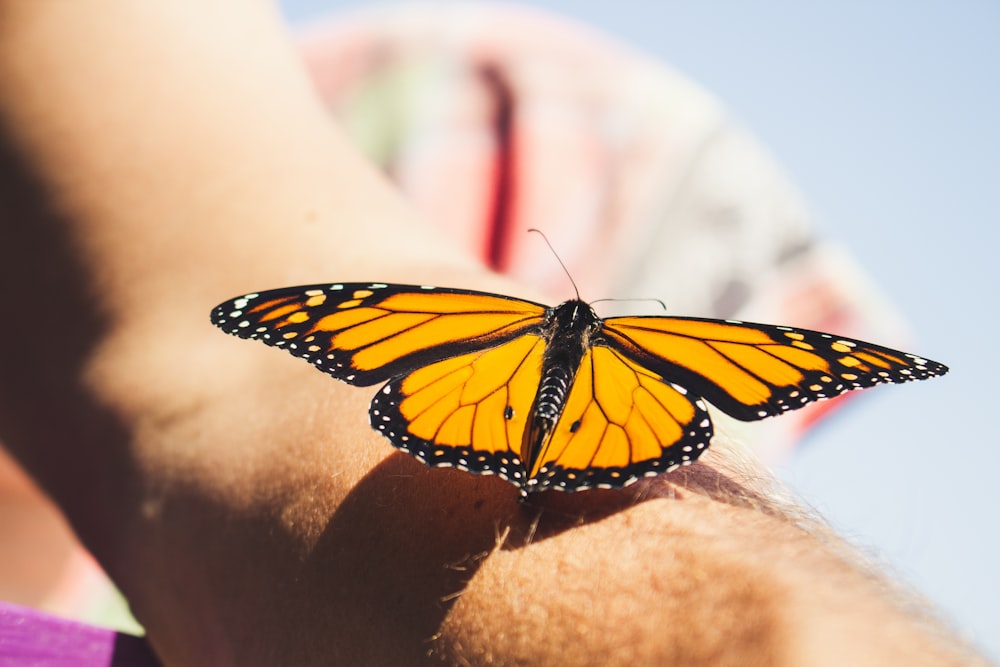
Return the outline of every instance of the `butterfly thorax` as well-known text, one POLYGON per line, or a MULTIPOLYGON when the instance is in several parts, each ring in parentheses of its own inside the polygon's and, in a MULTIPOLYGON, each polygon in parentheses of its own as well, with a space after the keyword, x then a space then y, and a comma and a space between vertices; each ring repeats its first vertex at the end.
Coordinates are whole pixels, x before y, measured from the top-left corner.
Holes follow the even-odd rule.
POLYGON ((521 448, 521 457, 528 472, 529 480, 537 474, 536 463, 561 415, 584 355, 592 345, 595 334, 600 330, 601 320, 587 303, 580 300, 570 300, 548 310, 540 334, 547 344, 543 356, 540 382, 531 409, 521 448))

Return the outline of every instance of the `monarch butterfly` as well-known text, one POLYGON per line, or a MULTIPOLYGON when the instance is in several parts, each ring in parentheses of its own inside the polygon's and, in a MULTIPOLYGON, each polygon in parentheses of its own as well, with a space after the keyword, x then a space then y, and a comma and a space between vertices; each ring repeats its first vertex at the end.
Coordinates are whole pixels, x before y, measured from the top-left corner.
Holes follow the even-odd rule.
POLYGON ((590 305, 576 297, 555 307, 501 295, 458 289, 376 283, 340 283, 285 288, 244 295, 217 306, 210 318, 227 333, 282 348, 347 384, 365 386, 386 382, 370 403, 370 424, 393 444, 430 466, 453 466, 473 473, 495 474, 518 487, 522 496, 549 489, 569 491, 595 487, 614 488, 694 462, 707 448, 714 432, 705 401, 740 420, 758 420, 854 389, 943 375, 949 369, 940 363, 873 344, 809 330, 725 320, 661 316, 598 317, 590 305))

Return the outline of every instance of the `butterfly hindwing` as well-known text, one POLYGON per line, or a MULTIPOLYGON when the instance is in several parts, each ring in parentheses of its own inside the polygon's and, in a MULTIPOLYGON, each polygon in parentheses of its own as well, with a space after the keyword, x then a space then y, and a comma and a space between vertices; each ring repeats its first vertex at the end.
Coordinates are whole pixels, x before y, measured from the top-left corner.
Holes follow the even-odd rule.
POLYGON ((420 368, 391 381, 377 394, 370 407, 371 424, 396 446, 429 465, 455 467, 475 473, 496 474, 518 486, 525 484, 525 470, 519 454, 526 423, 539 381, 545 342, 537 335, 523 335, 498 346, 454 356, 420 368))
POLYGON ((608 343, 636 362, 702 396, 717 407, 735 418, 750 421, 774 415, 852 390, 882 383, 896 383, 942 375, 949 370, 944 365, 910 354, 856 340, 809 330, 742 322, 690 318, 650 316, 610 318, 604 322, 603 334, 608 343))
POLYGON ((703 400, 607 347, 595 346, 585 354, 554 432, 529 474, 533 477, 534 489, 556 488, 569 491, 593 487, 616 488, 627 485, 644 476, 656 475, 694 462, 708 446, 713 432, 711 422, 703 400))
POLYGON ((225 331, 243 338, 253 338, 307 360, 337 379, 356 385, 371 385, 407 371, 462 352, 488 347, 513 338, 537 325, 545 314, 545 306, 514 298, 479 292, 407 285, 389 285, 377 283, 339 283, 286 288, 245 295, 222 304, 212 312, 212 322, 225 331))

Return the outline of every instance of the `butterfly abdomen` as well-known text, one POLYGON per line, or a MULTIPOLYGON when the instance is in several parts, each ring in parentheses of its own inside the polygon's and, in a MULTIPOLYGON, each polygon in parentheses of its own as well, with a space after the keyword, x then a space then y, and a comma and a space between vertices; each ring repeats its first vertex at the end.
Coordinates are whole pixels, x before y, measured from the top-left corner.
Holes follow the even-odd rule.
POLYGON ((527 470, 529 480, 537 474, 536 463, 562 413, 584 355, 591 345, 593 334, 599 329, 601 321, 590 306, 580 300, 571 300, 549 311, 541 334, 546 340, 546 349, 543 356, 540 382, 530 412, 521 447, 521 457, 527 470))
POLYGON ((576 369, 579 365, 580 359, 575 359, 576 363, 570 371, 569 363, 565 364, 561 363, 550 366, 547 371, 544 370, 536 399, 536 403, 532 416, 540 420, 553 421, 558 418, 566 401, 576 369))

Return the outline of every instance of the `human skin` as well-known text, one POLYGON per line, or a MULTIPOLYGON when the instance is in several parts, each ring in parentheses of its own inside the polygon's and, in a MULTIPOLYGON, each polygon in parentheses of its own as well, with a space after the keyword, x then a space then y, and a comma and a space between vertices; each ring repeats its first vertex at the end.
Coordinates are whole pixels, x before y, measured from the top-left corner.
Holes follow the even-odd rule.
POLYGON ((77 534, 121 588, 165 665, 406 664, 935 664, 971 664, 979 660, 934 621, 909 609, 913 600, 866 567, 818 523, 772 497, 766 474, 718 444, 688 469, 617 492, 545 493, 519 504, 515 487, 493 478, 425 467, 393 448, 367 425, 367 404, 374 390, 348 387, 275 350, 222 335, 207 322, 212 305, 253 289, 331 281, 373 280, 459 286, 540 298, 478 267, 417 219, 397 193, 353 149, 317 102, 272 5, 255 0, 80 0, 0 1, 0 438, 63 510, 77 534))

